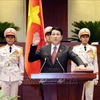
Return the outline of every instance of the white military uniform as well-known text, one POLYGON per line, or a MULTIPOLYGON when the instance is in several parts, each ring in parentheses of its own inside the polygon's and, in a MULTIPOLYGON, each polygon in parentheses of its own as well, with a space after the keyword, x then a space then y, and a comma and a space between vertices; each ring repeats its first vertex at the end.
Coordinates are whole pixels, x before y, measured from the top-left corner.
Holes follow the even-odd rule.
MULTIPOLYGON (((88 44, 86 46, 86 50, 85 52, 84 45, 81 44, 73 47, 73 52, 74 52, 81 58, 84 63, 88 64, 87 67, 87 68, 92 69, 94 73, 98 73, 98 69, 97 56, 97 48, 94 46, 92 46, 88 44)), ((84 100, 84 94, 85 92, 85 96, 86 100, 93 100, 93 96, 94 86, 94 82, 96 81, 92 80, 94 81, 89 81, 84 84, 83 95, 82 96, 82 100, 84 100)), ((75 63, 71 62, 71 71, 75 70, 75 66, 76 68, 77 66, 75 63)))
POLYGON ((18 95, 18 87, 19 83, 21 83, 23 79, 24 71, 24 63, 23 52, 23 48, 19 46, 14 45, 14 44, 10 47, 12 47, 12 51, 10 54, 9 50, 9 46, 8 44, 5 46, 0 47, 0 67, 1 71, 0 74, 0 78, 2 90, 4 94, 5 95, 10 97, 18 95))

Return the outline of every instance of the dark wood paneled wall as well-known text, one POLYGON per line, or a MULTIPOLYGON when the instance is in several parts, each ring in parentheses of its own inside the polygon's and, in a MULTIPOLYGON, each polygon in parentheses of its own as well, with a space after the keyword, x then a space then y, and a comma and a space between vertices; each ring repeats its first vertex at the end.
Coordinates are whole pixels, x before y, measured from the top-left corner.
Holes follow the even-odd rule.
POLYGON ((44 23, 45 28, 47 26, 56 26, 61 27, 64 32, 64 35, 63 40, 67 40, 68 38, 68 32, 67 34, 68 28, 68 24, 67 26, 68 22, 68 9, 67 11, 68 7, 68 0, 42 0, 43 8, 44 23))

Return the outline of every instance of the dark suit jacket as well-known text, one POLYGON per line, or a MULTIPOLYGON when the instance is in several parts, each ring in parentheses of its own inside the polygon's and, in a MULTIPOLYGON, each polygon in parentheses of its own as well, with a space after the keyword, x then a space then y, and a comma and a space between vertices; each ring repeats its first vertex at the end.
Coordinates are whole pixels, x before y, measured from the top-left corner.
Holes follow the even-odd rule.
POLYGON ((42 46, 36 53, 37 46, 33 46, 31 45, 29 54, 28 61, 31 62, 38 60, 42 61, 41 62, 41 66, 42 65, 44 64, 43 68, 42 68, 41 72, 46 73, 56 73, 67 72, 67 63, 69 59, 76 63, 78 66, 81 65, 83 65, 84 64, 80 58, 73 52, 72 53, 72 48, 68 46, 66 46, 62 44, 60 44, 56 57, 57 59, 58 57, 58 61, 56 58, 54 65, 52 64, 51 55, 51 44, 47 44, 49 45, 42 46), (60 65, 59 63, 60 61, 60 65), (45 64, 44 63, 45 61, 45 64))

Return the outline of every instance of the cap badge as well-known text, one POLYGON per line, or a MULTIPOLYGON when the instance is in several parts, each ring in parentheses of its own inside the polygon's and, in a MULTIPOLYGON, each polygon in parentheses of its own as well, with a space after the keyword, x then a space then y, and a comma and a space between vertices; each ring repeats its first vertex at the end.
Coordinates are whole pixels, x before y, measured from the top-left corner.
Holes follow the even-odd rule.
POLYGON ((9 31, 12 32, 12 30, 9 31))
POLYGON ((87 33, 85 29, 83 33, 87 33))

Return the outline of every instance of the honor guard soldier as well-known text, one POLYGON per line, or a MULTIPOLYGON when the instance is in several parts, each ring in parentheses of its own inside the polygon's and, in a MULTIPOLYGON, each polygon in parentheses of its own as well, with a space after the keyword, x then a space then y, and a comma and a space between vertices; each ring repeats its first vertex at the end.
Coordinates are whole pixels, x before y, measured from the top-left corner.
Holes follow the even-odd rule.
POLYGON ((50 43, 51 43, 50 36, 51 29, 54 27, 50 26, 47 26, 44 30, 45 37, 46 45, 50 43))
MULTIPOLYGON (((85 70, 93 70, 93 73, 96 73, 97 77, 97 78, 91 81, 86 82, 84 85, 83 89, 82 100, 84 100, 84 96, 85 98, 85 100, 93 100, 93 96, 94 86, 95 85, 98 83, 98 68, 97 53, 97 48, 95 46, 89 45, 89 42, 88 44, 90 37, 91 34, 89 29, 87 28, 83 28, 79 31, 78 36, 81 42, 81 44, 73 47, 73 52, 77 54, 82 60, 85 64, 86 68, 85 66, 85 70)), ((77 70, 77 68, 76 64, 72 62, 71 65, 71 71, 77 70)))
MULTIPOLYGON (((20 86, 23 80, 24 72, 24 63, 23 52, 23 48, 14 44, 16 40, 16 30, 13 28, 7 28, 4 32, 4 36, 7 43, 5 46, 0 47, 0 70, 1 68, 0 73, 1 88, 5 97, 7 97, 5 100, 8 100, 7 98, 16 96, 18 95, 18 90, 19 84, 20 86)), ((16 100, 18 99, 13 99, 16 100)))

